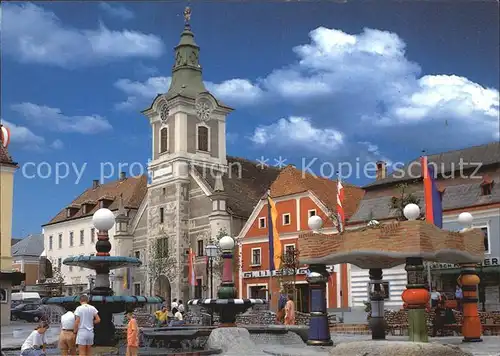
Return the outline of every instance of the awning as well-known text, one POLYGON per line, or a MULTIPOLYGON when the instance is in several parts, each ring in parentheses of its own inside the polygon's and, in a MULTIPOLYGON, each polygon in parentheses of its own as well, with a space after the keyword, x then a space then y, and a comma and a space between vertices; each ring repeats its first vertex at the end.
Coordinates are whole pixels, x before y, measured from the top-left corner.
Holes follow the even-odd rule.
POLYGON ((3 271, 1 272, 0 273, 0 281, 10 281, 13 286, 20 285, 26 278, 26 274, 21 272, 16 271, 8 272, 3 271))
MULTIPOLYGON (((433 274, 444 275, 458 275, 462 272, 460 268, 446 268, 444 269, 431 269, 431 273, 433 274)), ((479 274, 489 274, 500 273, 500 266, 486 266, 482 267, 476 268, 476 272, 479 274)))

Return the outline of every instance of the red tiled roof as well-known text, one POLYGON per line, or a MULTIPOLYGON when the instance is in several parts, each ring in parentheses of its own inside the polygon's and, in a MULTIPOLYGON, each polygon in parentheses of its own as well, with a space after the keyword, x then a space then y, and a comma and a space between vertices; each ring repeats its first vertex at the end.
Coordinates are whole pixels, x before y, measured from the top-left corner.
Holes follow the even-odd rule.
POLYGON ((90 210, 88 210, 84 215, 82 207, 83 203, 95 202, 104 197, 113 201, 107 208, 111 210, 117 210, 119 206, 119 198, 122 194, 124 207, 134 209, 138 209, 147 192, 147 176, 143 175, 138 177, 130 177, 122 180, 118 180, 103 184, 94 189, 90 187, 67 206, 62 209, 59 213, 46 224, 44 226, 66 221, 94 215, 92 214, 100 208, 98 203, 90 210), (66 212, 66 208, 74 206, 80 208, 75 214, 68 218, 66 212))
MULTIPOLYGON (((301 171, 290 165, 283 169, 271 185, 271 197, 281 197, 309 191, 313 192, 329 209, 336 212, 337 192, 337 181, 317 176, 301 171)), ((364 189, 350 184, 344 181, 342 184, 344 188, 344 209, 347 219, 355 213, 361 200, 364 195, 364 189)))

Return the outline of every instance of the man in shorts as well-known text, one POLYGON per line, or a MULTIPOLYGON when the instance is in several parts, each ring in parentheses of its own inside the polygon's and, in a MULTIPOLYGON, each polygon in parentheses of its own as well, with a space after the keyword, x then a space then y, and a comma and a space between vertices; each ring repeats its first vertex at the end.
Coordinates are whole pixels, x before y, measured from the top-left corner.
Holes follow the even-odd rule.
POLYGON ((76 335, 76 343, 78 346, 79 352, 79 356, 91 356, 92 353, 91 348, 94 342, 94 325, 99 323, 101 321, 97 309, 93 306, 88 304, 89 300, 88 296, 84 294, 80 298, 80 306, 76 307, 75 314, 76 319, 74 326, 74 332, 76 335))

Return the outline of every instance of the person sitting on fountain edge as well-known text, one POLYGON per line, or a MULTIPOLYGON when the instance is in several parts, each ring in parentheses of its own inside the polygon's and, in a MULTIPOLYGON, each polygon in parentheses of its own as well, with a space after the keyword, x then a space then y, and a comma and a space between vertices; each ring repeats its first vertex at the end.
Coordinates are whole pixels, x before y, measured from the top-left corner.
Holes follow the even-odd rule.
POLYGON ((167 307, 167 306, 164 305, 161 310, 159 310, 155 312, 155 316, 157 323, 158 326, 161 326, 167 324, 169 311, 167 307))
POLYGON ((181 314, 177 308, 173 308, 172 311, 172 312, 174 315, 174 319, 170 322, 169 326, 175 326, 184 325, 183 315, 181 314))
POLYGON ((138 356, 139 338, 139 330, 137 321, 133 315, 133 311, 129 310, 126 315, 128 320, 127 329, 127 345, 126 356, 138 356))
POLYGON ((178 302, 178 306, 177 308, 179 312, 180 312, 183 316, 185 312, 185 308, 183 303, 182 300, 179 300, 178 302))
POLYGON ((67 312, 61 316, 61 331, 59 337, 59 347, 62 356, 76 356, 76 336, 73 332, 76 317, 74 313, 74 307, 66 307, 67 312))
POLYGON ((24 342, 21 347, 21 356, 45 356, 46 346, 46 341, 45 334, 50 324, 46 321, 44 321, 39 324, 35 330, 31 332, 27 339, 24 342))
POLYGON ((94 342, 94 325, 99 323, 101 320, 95 307, 88 304, 89 298, 86 294, 80 295, 80 303, 81 305, 76 308, 75 313, 76 318, 74 326, 74 332, 76 335, 76 343, 78 346, 79 352, 79 356, 91 356, 92 354, 91 348, 94 342))

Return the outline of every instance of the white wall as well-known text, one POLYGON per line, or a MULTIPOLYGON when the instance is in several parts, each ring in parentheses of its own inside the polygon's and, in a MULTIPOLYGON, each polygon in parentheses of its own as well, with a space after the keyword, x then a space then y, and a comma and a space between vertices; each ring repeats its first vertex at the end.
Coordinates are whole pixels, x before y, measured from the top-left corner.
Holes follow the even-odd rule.
MULTIPOLYGON (((91 244, 91 239, 90 234, 93 227, 91 216, 46 226, 43 228, 44 242, 44 246, 47 258, 57 265, 58 258, 64 259, 71 256, 96 254, 95 243, 97 241, 97 230, 95 237, 95 242, 91 244), (72 230, 74 234, 74 245, 70 248, 70 233, 72 230), (84 229, 84 244, 80 245, 80 231, 84 229), (62 248, 60 249, 58 245, 58 234, 62 234, 62 248), (49 250, 49 236, 53 235, 53 248, 49 250)), ((73 267, 62 265, 62 273, 66 284, 88 284, 87 276, 91 274, 94 275, 95 271, 78 267, 73 267)), ((115 226, 109 232, 110 236, 110 240, 112 247, 110 254, 113 255, 115 250, 114 242, 115 226)))
MULTIPOLYGON (((401 297, 402 292, 405 290, 407 282, 407 275, 403 265, 390 269, 383 269, 383 280, 389 282, 389 288, 390 298, 385 301, 385 309, 400 309, 403 304, 401 297)), ((369 270, 360 268, 350 264, 350 273, 351 307, 364 307, 364 301, 369 301, 368 291, 369 275, 369 270)))

